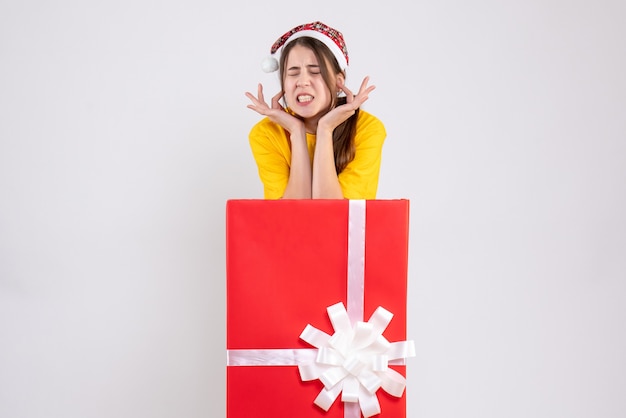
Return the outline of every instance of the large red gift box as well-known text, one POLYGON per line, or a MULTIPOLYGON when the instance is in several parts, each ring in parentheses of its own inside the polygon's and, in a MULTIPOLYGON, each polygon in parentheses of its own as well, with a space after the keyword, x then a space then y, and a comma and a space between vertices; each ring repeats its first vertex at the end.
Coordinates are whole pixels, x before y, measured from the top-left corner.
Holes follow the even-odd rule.
MULTIPOLYGON (((343 402, 341 395, 325 410, 313 402, 324 388, 321 378, 303 381, 298 364, 308 361, 298 353, 318 353, 317 348, 300 338, 308 324, 330 337, 337 333, 337 325, 331 318, 331 309, 345 307, 352 323, 378 317, 379 307, 390 314, 381 334, 389 342, 406 342, 406 319, 409 201, 404 199, 355 201, 349 200, 267 200, 246 199, 226 201, 227 347, 227 418, 269 417, 274 418, 329 418, 360 417, 359 402, 343 402), (241 352, 247 360, 242 362, 234 360, 241 352), (295 359, 284 362, 282 355, 295 359)), ((406 414, 406 393, 391 395, 381 388, 374 393, 380 405, 380 417, 403 418, 406 414)), ((401 362, 389 362, 389 368, 405 376, 406 366, 401 362)))

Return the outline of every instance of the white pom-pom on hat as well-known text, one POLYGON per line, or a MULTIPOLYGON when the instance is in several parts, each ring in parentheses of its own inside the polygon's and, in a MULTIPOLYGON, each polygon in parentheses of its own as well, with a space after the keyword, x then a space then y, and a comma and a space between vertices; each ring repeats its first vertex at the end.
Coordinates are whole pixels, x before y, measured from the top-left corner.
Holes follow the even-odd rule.
POLYGON ((272 56, 267 56, 269 57, 264 58, 261 64, 263 72, 269 73, 277 71, 279 66, 278 60, 272 56))

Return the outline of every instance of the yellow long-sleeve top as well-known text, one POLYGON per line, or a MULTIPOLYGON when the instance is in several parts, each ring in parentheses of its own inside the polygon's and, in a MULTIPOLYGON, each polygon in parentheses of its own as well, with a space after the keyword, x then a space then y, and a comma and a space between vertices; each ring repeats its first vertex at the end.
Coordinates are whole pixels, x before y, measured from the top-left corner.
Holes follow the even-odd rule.
MULTIPOLYGON (((375 199, 377 191, 383 143, 386 137, 386 131, 382 122, 374 116, 360 109, 357 120, 355 140, 355 157, 337 177, 343 192, 344 198, 353 199, 375 199)), ((291 146, 288 133, 281 127, 266 117, 253 126, 249 135, 250 146, 257 165, 260 178, 264 186, 264 199, 280 199, 283 195, 289 179, 291 156, 291 146)), ((307 145, 312 164, 316 140, 316 136, 312 134, 306 134, 307 145)))

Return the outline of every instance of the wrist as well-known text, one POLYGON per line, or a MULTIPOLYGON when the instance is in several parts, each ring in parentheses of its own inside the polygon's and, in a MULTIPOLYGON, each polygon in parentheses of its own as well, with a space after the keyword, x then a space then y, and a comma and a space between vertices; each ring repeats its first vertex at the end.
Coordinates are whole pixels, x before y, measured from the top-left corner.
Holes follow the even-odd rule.
POLYGON ((306 144, 306 130, 302 127, 293 127, 289 129, 287 129, 287 130, 289 134, 290 141, 294 144, 306 144))
POLYGON ((324 125, 326 124, 319 122, 316 130, 316 134, 317 138, 324 137, 331 137, 332 139, 333 132, 335 128, 336 127, 332 126, 324 125))

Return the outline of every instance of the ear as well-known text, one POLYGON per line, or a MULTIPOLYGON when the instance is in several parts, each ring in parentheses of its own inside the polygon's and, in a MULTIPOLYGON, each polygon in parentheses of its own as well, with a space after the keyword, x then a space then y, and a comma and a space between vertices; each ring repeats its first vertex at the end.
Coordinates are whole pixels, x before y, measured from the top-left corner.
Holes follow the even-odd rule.
POLYGON ((343 73, 339 73, 338 75, 337 73, 337 84, 342 85, 346 84, 345 83, 345 77, 343 73))

